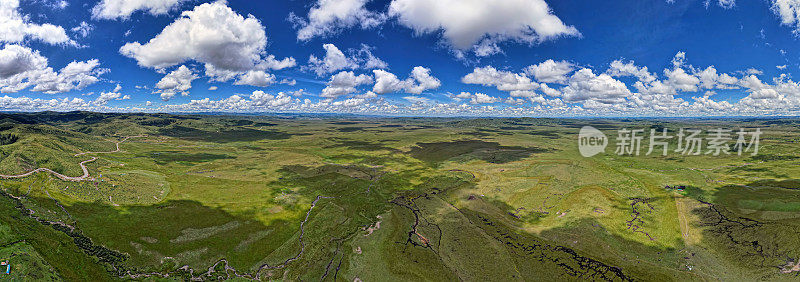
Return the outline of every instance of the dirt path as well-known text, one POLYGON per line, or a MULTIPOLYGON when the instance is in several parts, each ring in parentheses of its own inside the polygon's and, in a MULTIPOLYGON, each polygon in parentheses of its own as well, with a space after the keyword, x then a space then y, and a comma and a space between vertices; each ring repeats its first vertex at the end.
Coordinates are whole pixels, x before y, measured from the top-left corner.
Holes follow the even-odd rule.
MULTIPOLYGON (((48 168, 40 168, 30 171, 26 173, 15 175, 4 175, 0 174, 0 178, 4 179, 21 178, 27 177, 36 173, 41 172, 48 172, 63 180, 68 181, 75 181, 94 180, 90 177, 88 169, 85 164, 97 160, 97 157, 92 157, 91 159, 80 162, 79 164, 83 172, 83 175, 75 177, 70 177, 54 171, 48 168)), ((124 137, 121 141, 115 142, 116 149, 114 151, 102 152, 86 152, 75 154, 74 156, 79 156, 87 154, 97 154, 114 153, 120 151, 120 144, 126 141, 131 138, 140 137, 144 137, 144 135, 139 135, 135 136, 124 137)))
POLYGON ((683 239, 685 244, 689 245, 691 244, 689 236, 689 231, 688 220, 686 217, 683 206, 682 199, 678 197, 675 197, 676 208, 677 210, 680 229, 683 239))
POLYGON ((146 135, 137 135, 135 136, 129 136, 122 139, 121 141, 115 142, 116 149, 114 151, 98 152, 88 152, 78 153, 74 155, 75 157, 88 154, 100 154, 115 153, 120 151, 120 144, 126 141, 131 138, 146 137, 146 135))
POLYGON ((48 172, 63 180, 68 181, 81 181, 86 180, 89 176, 88 168, 84 164, 95 161, 98 158, 93 157, 90 159, 79 163, 83 171, 83 176, 73 177, 67 176, 54 171, 48 168, 39 168, 35 170, 22 174, 16 175, 0 175, 0 178, 8 179, 15 178, 23 178, 34 174, 40 172, 48 172))

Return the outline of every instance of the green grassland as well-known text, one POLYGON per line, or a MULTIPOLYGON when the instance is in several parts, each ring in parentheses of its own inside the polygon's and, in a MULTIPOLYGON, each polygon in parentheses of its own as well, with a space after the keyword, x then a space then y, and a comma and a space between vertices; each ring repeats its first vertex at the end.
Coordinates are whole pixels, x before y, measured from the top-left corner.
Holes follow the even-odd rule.
POLYGON ((83 181, 65 181, 45 171, 24 178, 0 179, 0 259, 10 259, 15 280, 233 280, 424 281, 480 280, 535 281, 796 280, 800 272, 791 269, 800 259, 800 134, 797 119, 510 119, 336 117, 308 115, 236 116, 146 114, 46 113, 0 114, 0 174, 13 175, 44 167, 71 177, 83 174, 79 162, 98 157, 86 165, 91 176, 83 181), (648 140, 642 142, 642 156, 613 155, 617 128, 667 129, 675 133, 681 128, 705 129, 742 127, 763 130, 759 155, 646 155, 648 140), (592 125, 612 137, 606 153, 584 159, 577 149, 577 132, 583 125, 592 125), (685 190, 665 189, 665 185, 683 185, 685 190))

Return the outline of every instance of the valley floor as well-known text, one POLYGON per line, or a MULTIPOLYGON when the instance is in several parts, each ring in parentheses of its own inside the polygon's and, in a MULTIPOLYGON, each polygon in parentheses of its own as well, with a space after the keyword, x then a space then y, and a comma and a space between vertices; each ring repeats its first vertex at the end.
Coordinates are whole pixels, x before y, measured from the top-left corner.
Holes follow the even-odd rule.
POLYGON ((632 120, 508 119, 225 116, 74 113, 0 114, 0 259, 12 263, 11 277, 61 280, 176 279, 344 280, 348 281, 421 280, 607 280, 611 281, 716 280, 792 280, 798 277, 800 230, 800 156, 797 149, 799 119, 682 120, 632 120), (759 155, 616 155, 613 142, 599 156, 582 157, 578 149, 578 131, 588 124, 615 138, 620 128, 668 129, 759 128, 764 131, 759 155))

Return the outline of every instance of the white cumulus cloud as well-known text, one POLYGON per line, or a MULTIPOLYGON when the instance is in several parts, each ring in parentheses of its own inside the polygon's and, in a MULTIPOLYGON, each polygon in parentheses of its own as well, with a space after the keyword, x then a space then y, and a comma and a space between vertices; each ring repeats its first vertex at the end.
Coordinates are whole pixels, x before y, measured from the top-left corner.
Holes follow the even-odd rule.
POLYGON ((92 17, 96 19, 128 19, 134 12, 141 11, 145 11, 152 15, 163 15, 177 8, 179 4, 187 0, 101 0, 97 5, 92 8, 92 17))
POLYGON ((238 80, 233 85, 248 85, 261 87, 265 87, 270 85, 276 82, 276 78, 275 75, 267 73, 263 71, 253 70, 254 71, 249 71, 239 76, 238 80))
POLYGON ((17 92, 32 86, 32 91, 39 91, 52 94, 65 92, 77 89, 82 89, 99 81, 98 77, 108 70, 98 68, 99 60, 95 59, 84 61, 75 61, 71 62, 57 72, 48 66, 48 60, 38 52, 27 47, 7 43, 0 51, 0 90, 4 93, 17 92))
POLYGON ((292 102, 292 96, 288 95, 283 92, 280 92, 276 95, 271 95, 259 90, 252 92, 249 98, 254 106, 263 107, 261 106, 278 107, 283 106, 292 102))
POLYGON ((462 92, 454 97, 461 99, 467 99, 469 100, 471 104, 486 104, 495 103, 501 100, 498 99, 498 98, 490 96, 486 94, 482 93, 476 93, 462 92))
POLYGON ((772 6, 771 8, 774 13, 780 17, 781 24, 789 26, 793 26, 795 28, 794 33, 796 34, 800 33, 800 2, 796 0, 772 0, 772 6))
POLYGON ((294 59, 277 60, 272 56, 264 56, 267 40, 265 29, 257 18, 251 15, 244 17, 236 13, 223 2, 204 3, 189 11, 185 11, 172 23, 164 28, 162 32, 144 44, 138 42, 128 43, 120 48, 120 53, 137 60, 138 64, 145 67, 162 68, 173 66, 192 60, 202 63, 219 71, 238 72, 243 72, 256 69, 260 70, 285 68, 294 65, 294 59))
POLYGON ((621 60, 616 60, 611 63, 609 68, 607 71, 608 74, 614 77, 623 77, 630 76, 638 78, 641 81, 645 83, 649 83, 657 79, 656 75, 649 72, 647 67, 640 67, 636 65, 634 61, 630 61, 626 63, 621 60))
POLYGON ((120 93, 121 87, 118 83, 115 88, 110 92, 105 92, 101 93, 97 99, 92 103, 97 106, 102 106, 106 105, 109 101, 114 100, 126 100, 130 99, 130 95, 124 95, 120 93))
POLYGON ((310 55, 308 69, 312 70, 316 74, 320 76, 341 70, 348 69, 354 69, 358 68, 358 64, 353 59, 349 58, 337 47, 333 44, 324 44, 323 47, 326 52, 325 56, 321 59, 313 55, 310 55))
POLYGON ((294 23, 298 29, 297 36, 298 40, 306 41, 316 37, 322 37, 335 34, 344 29, 359 26, 363 29, 373 28, 383 23, 386 19, 385 14, 368 11, 364 5, 370 0, 318 0, 310 10, 306 19, 301 18, 292 13, 289 17, 290 21, 294 23))
POLYGON ((324 44, 323 47, 326 52, 323 58, 319 58, 312 54, 309 57, 308 65, 303 67, 304 70, 312 71, 318 76, 322 76, 342 70, 369 69, 381 69, 389 67, 387 63, 373 55, 372 50, 375 48, 362 44, 361 49, 349 49, 350 57, 333 44, 324 44))
POLYGON ((41 24, 31 23, 28 16, 23 16, 19 11, 19 0, 0 0, 0 42, 6 42, 15 43, 24 41, 27 38, 35 39, 52 45, 59 44, 64 44, 77 46, 76 42, 70 39, 63 27, 47 23, 41 24))
POLYGON ((35 99, 27 97, 12 97, 5 95, 7 96, 0 97, 0 108, 7 110, 34 111, 52 110, 55 111, 69 111, 89 109, 91 105, 84 100, 80 98, 47 99, 35 99))
POLYGON ((554 14, 544 0, 497 0, 493 1, 477 0, 392 0, 389 9, 389 15, 397 18, 401 24, 412 29, 418 34, 436 33, 440 32, 446 41, 457 50, 467 50, 473 47, 478 55, 488 55, 500 52, 497 43, 505 41, 513 41, 531 44, 564 36, 579 36, 580 34, 576 28, 566 25, 554 14))
POLYGON ((30 71, 44 69, 47 67, 48 60, 44 57, 40 55, 38 51, 34 51, 26 47, 15 45, 6 45, 4 49, 0 50, 0 78, 4 79, 18 74, 30 71))
POLYGON ((82 21, 79 25, 71 29, 71 31, 85 38, 86 37, 94 30, 94 26, 84 21, 82 21))
POLYGON ((567 79, 567 75, 572 72, 574 68, 573 64, 566 61, 556 61, 549 59, 536 65, 531 65, 524 69, 525 73, 534 77, 537 81, 547 83, 564 83, 567 79))
POLYGON ((356 75, 351 71, 342 71, 332 76, 328 82, 326 88, 323 89, 321 97, 330 98, 335 98, 339 96, 349 94, 357 91, 356 87, 362 85, 373 83, 373 77, 364 74, 356 75))
POLYGON ((477 84, 485 86, 493 86, 502 91, 514 91, 533 90, 538 88, 538 84, 535 83, 524 74, 515 73, 507 71, 502 71, 490 66, 475 68, 472 72, 462 77, 461 82, 468 84, 477 84))
POLYGON ((562 89, 562 97, 565 101, 572 102, 584 102, 590 100, 602 103, 614 103, 623 102, 625 97, 632 94, 624 83, 611 77, 610 75, 606 74, 595 75, 591 69, 584 68, 575 72, 570 78, 567 86, 562 89))
POLYGON ((375 83, 372 91, 378 94, 383 94, 401 91, 413 94, 420 94, 425 91, 431 89, 435 89, 441 86, 441 82, 430 74, 431 70, 425 67, 417 66, 412 71, 410 77, 404 80, 400 80, 396 75, 384 70, 373 70, 375 77, 375 83))
POLYGON ((198 78, 189 68, 183 65, 171 72, 161 79, 156 85, 157 91, 154 93, 160 93, 161 99, 165 101, 172 99, 175 95, 179 93, 184 96, 188 96, 188 90, 191 89, 191 85, 192 81, 198 78))

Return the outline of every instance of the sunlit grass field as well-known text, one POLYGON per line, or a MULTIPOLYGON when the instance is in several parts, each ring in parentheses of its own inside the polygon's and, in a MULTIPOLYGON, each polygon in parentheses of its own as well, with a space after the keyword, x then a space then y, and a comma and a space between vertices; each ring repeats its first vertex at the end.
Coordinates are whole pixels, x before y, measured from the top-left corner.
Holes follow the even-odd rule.
POLYGON ((102 280, 161 278, 230 278, 276 280, 527 280, 794 280, 799 273, 791 269, 800 259, 800 163, 798 119, 635 120, 523 119, 408 118, 303 116, 217 116, 75 113, 2 114, 0 121, 0 174, 21 174, 42 166, 71 177, 83 173, 78 163, 95 156, 98 160, 87 164, 91 178, 81 182, 64 181, 44 171, 25 178, 1 180, 0 253, 26 253, 9 259, 13 265, 68 280, 92 276, 102 280), (643 140, 641 156, 614 155, 614 139, 619 128, 714 129, 762 128, 759 155, 646 155, 648 139, 643 140), (583 125, 594 125, 612 139, 605 153, 587 159, 579 154, 577 135, 583 125), (120 144, 120 152, 73 156, 77 153, 113 151, 120 139, 141 134, 120 144), (682 190, 664 189, 666 185, 686 187, 682 190), (23 239, 22 245, 1 245, 23 239))

